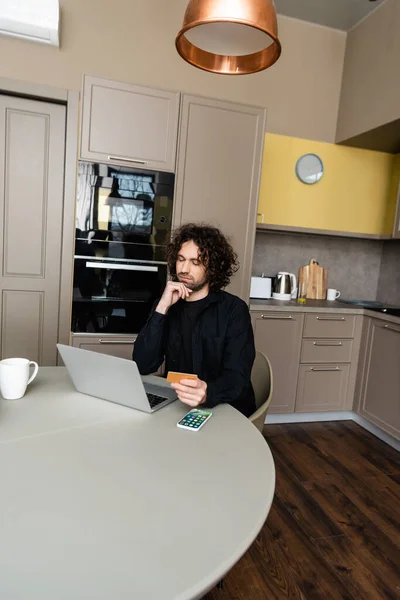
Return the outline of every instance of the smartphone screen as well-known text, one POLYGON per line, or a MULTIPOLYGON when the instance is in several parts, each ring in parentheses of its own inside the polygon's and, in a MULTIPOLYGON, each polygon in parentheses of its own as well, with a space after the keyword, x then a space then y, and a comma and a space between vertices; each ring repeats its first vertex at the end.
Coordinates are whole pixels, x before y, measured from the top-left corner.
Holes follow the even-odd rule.
POLYGON ((212 412, 208 410, 202 409, 192 409, 177 423, 178 427, 193 430, 197 430, 201 428, 208 419, 212 416, 212 412))

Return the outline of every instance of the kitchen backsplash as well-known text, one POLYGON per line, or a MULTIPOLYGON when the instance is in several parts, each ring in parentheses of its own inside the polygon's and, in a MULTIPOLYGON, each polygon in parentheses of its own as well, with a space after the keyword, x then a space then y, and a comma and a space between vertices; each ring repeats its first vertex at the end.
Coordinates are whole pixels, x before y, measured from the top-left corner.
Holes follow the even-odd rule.
POLYGON ((383 248, 377 298, 379 301, 397 305, 400 305, 400 240, 392 240, 384 243, 383 248))
POLYGON ((328 269, 328 287, 339 289, 343 298, 353 299, 376 300, 379 286, 379 301, 400 304, 400 265, 400 242, 386 242, 374 240, 304 234, 293 234, 273 232, 257 232, 253 264, 253 275, 259 275, 263 272, 267 275, 275 275, 279 270, 292 272, 297 276, 300 267, 308 264, 311 258, 316 258, 321 266, 328 269))

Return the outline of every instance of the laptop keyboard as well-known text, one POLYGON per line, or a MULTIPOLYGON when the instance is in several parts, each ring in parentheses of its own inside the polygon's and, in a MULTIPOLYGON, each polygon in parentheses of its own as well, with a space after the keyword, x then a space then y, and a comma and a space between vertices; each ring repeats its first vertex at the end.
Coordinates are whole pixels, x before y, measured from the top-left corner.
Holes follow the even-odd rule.
POLYGON ((154 408, 161 403, 167 400, 167 398, 155 394, 149 393, 147 393, 147 395, 150 405, 151 408, 154 408))

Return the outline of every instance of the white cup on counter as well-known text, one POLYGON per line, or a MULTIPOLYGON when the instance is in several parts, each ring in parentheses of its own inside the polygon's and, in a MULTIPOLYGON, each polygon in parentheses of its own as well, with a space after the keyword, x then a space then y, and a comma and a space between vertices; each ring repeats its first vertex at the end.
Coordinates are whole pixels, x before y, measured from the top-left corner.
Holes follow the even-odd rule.
POLYGON ((329 301, 333 301, 339 298, 341 294, 340 291, 330 288, 327 290, 327 300, 329 301))
POLYGON ((24 358, 12 358, 8 359, 0 360, 0 392, 4 399, 11 400, 22 398, 24 396, 27 386, 33 381, 37 374, 39 368, 37 363, 24 358), (35 369, 30 377, 30 368, 31 364, 35 369))

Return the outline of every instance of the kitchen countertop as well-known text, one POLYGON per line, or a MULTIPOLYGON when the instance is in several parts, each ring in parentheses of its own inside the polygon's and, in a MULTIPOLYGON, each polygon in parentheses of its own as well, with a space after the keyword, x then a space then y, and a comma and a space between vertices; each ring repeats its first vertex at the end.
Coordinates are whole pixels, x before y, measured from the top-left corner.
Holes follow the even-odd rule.
POLYGON ((362 315, 375 318, 400 325, 400 316, 388 315, 384 313, 363 308, 338 301, 316 300, 307 300, 305 304, 298 304, 296 300, 286 301, 281 301, 273 299, 261 299, 263 300, 250 299, 250 311, 260 311, 267 312, 267 311, 315 313, 336 313, 362 315))

